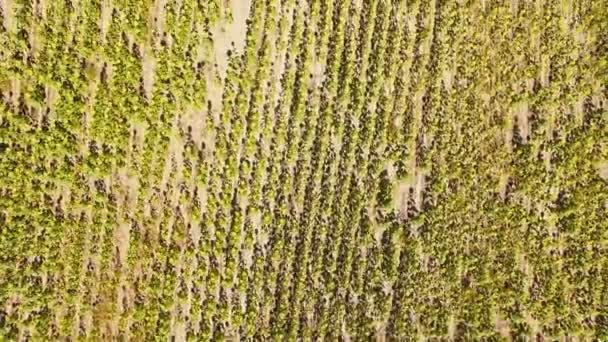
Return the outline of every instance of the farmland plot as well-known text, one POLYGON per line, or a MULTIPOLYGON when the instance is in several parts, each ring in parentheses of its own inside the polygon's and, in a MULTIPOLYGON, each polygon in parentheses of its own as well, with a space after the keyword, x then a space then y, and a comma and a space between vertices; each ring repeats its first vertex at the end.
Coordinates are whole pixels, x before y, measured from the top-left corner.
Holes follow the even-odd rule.
POLYGON ((608 5, 607 1, 295 0, 92 0, 86 1, 0 0, 0 340, 331 340, 608 340, 608 5))

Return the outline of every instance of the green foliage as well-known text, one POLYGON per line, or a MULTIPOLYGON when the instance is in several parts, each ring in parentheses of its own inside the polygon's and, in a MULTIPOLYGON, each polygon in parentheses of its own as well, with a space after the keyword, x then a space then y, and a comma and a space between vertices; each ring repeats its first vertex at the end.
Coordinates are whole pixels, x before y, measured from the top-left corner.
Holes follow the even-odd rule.
POLYGON ((560 339, 603 340, 608 338, 607 180, 608 134, 606 87, 608 80, 605 2, 512 2, 279 0, 95 1, 1 1, 0 16, 0 335, 7 340, 216 339, 285 340, 491 340, 560 339))

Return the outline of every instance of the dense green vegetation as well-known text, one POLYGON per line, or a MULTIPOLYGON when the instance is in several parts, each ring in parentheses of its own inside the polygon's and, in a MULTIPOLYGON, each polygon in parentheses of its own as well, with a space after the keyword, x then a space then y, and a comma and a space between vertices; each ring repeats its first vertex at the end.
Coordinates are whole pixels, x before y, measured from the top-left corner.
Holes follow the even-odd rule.
POLYGON ((608 340, 608 1, 604 0, 471 0, 0 0, 0 340, 185 340, 236 339, 259 340, 543 340, 608 340))

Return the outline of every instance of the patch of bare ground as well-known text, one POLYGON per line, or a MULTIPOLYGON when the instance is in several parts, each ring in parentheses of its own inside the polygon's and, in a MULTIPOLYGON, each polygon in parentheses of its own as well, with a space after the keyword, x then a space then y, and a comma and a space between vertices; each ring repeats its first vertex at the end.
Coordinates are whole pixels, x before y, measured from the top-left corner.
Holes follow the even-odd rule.
POLYGON ((509 322, 501 317, 498 313, 494 313, 494 325, 497 332, 504 338, 509 341, 511 341, 511 337, 509 325, 509 322))
MULTIPOLYGON (((170 335, 175 337, 179 341, 185 341, 187 326, 183 316, 187 315, 190 311, 190 304, 187 300, 184 304, 179 298, 178 295, 180 287, 177 283, 173 290, 173 296, 170 317, 170 326, 171 328, 170 335)), ((184 279, 188 290, 192 289, 192 283, 187 273, 184 275, 185 268, 190 266, 185 264, 184 259, 185 244, 180 245, 180 253, 178 259, 176 270, 176 279, 184 279)))
POLYGON ((608 161, 606 161, 599 163, 597 166, 598 173, 600 177, 601 178, 606 181, 608 181, 608 161))
POLYGON ((72 331, 72 339, 76 340, 80 334, 81 328, 86 331, 86 323, 84 319, 86 315, 91 313, 81 304, 85 299, 86 289, 85 280, 88 272, 89 266, 93 261, 93 256, 91 253, 91 232, 90 227, 92 227, 92 208, 90 207, 81 208, 78 212, 77 216, 84 216, 87 229, 84 235, 83 252, 79 273, 79 282, 78 286, 79 290, 77 295, 76 306, 73 310, 75 313, 72 331))
POLYGON ((346 322, 343 321, 341 325, 341 337, 344 342, 351 342, 352 340, 349 332, 346 326, 346 322))
POLYGON ((238 332, 231 332, 233 333, 228 333, 225 338, 226 341, 229 342, 236 342, 240 341, 240 336, 238 332))
POLYGON ((124 32, 123 35, 124 42, 127 48, 131 53, 135 53, 135 49, 137 46, 135 43, 135 39, 131 33, 129 32, 124 32))
POLYGON ((311 85, 314 87, 321 87, 325 79, 325 76, 326 64, 319 60, 316 54, 313 57, 312 72, 311 85))
POLYGON ((104 333, 108 335, 107 336, 115 338, 119 336, 120 331, 119 326, 119 316, 115 314, 106 322, 106 323, 104 327, 105 331, 104 333))
POLYGON ((66 13, 69 17, 68 22, 68 30, 69 34, 68 43, 71 45, 75 43, 75 35, 77 34, 80 21, 81 14, 82 8, 81 4, 81 0, 70 0, 71 10, 66 13))
POLYGON ((442 72, 442 82, 445 88, 448 93, 451 91, 453 84, 454 79, 455 71, 451 69, 447 69, 442 72))
POLYGON ((207 67, 204 72, 205 76, 206 83, 206 99, 210 105, 214 124, 219 125, 220 121, 220 115, 222 111, 223 88, 222 81, 217 79, 212 68, 207 67))
POLYGON ((429 269, 430 260, 430 256, 425 252, 423 251, 421 247, 417 247, 416 249, 416 253, 418 257, 420 266, 420 268, 424 273, 428 273, 429 269))
POLYGON ((175 177, 172 183, 170 197, 169 196, 171 208, 176 208, 179 202, 180 192, 181 190, 177 187, 182 183, 183 177, 184 160, 183 149, 183 144, 182 146, 182 150, 174 156, 175 177))
POLYGON ((25 105, 27 110, 27 114, 28 116, 31 121, 31 125, 36 128, 40 128, 42 123, 43 117, 43 110, 42 106, 38 103, 32 100, 26 99, 25 101, 25 105))
POLYGON ((569 31, 571 26, 573 14, 573 1, 571 0, 562 0, 560 1, 561 5, 562 19, 560 23, 564 31, 569 31))
POLYGON ((69 185, 64 183, 60 183, 56 184, 57 189, 51 193, 51 197, 54 204, 53 208, 52 208, 54 215, 58 215, 60 213, 67 213, 68 205, 71 198, 71 189, 69 185))
POLYGON ((510 178, 511 177, 507 174, 502 174, 499 179, 498 184, 498 193, 502 201, 505 201, 507 196, 507 191, 510 178))
POLYGON ((544 127, 545 139, 547 141, 551 141, 553 137, 555 129, 556 123, 556 114, 557 109, 550 109, 549 113, 546 115, 546 119, 544 127))
POLYGON ((89 59, 86 64, 85 70, 88 80, 85 96, 85 107, 84 114, 82 118, 82 130, 80 140, 80 154, 86 156, 89 151, 89 146, 90 136, 89 131, 92 124, 94 107, 99 83, 101 76, 101 72, 103 63, 100 57, 96 56, 89 59))
MULTIPOLYGON (((22 326, 18 328, 17 341, 20 342, 26 342, 31 340, 32 332, 33 331, 35 331, 32 325, 27 325, 29 326, 22 326)), ((29 318, 29 314, 27 314, 23 316, 25 317, 19 318, 23 320, 24 320, 29 318)))
POLYGON ((414 191, 414 195, 413 197, 414 201, 414 205, 417 211, 421 211, 423 202, 423 194, 425 186, 425 181, 426 175, 424 171, 422 170, 417 170, 415 178, 415 182, 413 190, 414 191))
POLYGON ((393 187, 393 202, 394 210, 402 220, 407 219, 409 214, 410 204, 409 206, 410 198, 413 202, 414 208, 418 211, 422 211, 423 196, 425 185, 426 171, 416 168, 413 162, 411 168, 413 176, 408 176, 406 179, 396 182, 393 187))
MULTIPOLYGON (((177 114, 174 118, 173 126, 171 132, 169 140, 169 145, 165 157, 165 161, 163 170, 162 177, 160 184, 160 189, 161 193, 165 191, 169 182, 171 173, 174 167, 178 171, 183 167, 183 155, 184 145, 181 137, 178 131, 178 124, 179 120, 177 114)), ((180 172, 176 172, 179 176, 180 172)))
POLYGON ((585 97, 581 96, 572 104, 572 112, 574 116, 575 121, 579 126, 583 125, 584 119, 584 105, 585 97))
POLYGON ((156 61, 153 53, 148 47, 142 48, 143 52, 142 63, 142 87, 144 96, 149 102, 152 98, 153 92, 153 88, 155 77, 156 61))
POLYGON ((127 169, 123 168, 118 171, 118 181, 120 185, 124 192, 126 203, 126 209, 128 213, 134 212, 136 210, 138 197, 139 185, 139 180, 137 176, 129 172, 127 169))
MULTIPOLYGON (((286 53, 286 49, 278 49, 274 52, 273 65, 273 76, 275 79, 276 84, 276 88, 272 96, 272 104, 271 108, 276 108, 278 105, 280 99, 280 95, 282 91, 282 85, 281 80, 285 71, 285 64, 287 56, 286 53)), ((292 6, 288 8, 281 8, 282 13, 284 11, 286 12, 281 14, 287 19, 287 24, 285 30, 291 31, 291 28, 293 24, 293 6, 292 6)), ((273 41, 280 43, 280 40, 275 39, 276 34, 275 31, 271 33, 273 41)), ((321 71, 317 70, 319 72, 321 71)))
POLYGON ((90 136, 89 131, 92 124, 93 115, 90 110, 85 110, 81 118, 82 130, 79 137, 79 141, 78 150, 79 156, 83 157, 88 155, 90 151, 90 147, 89 144, 90 140, 90 136))
POLYGON ((202 148, 203 137, 205 133, 206 127, 206 113, 202 109, 188 108, 184 112, 180 119, 180 127, 183 132, 189 132, 190 139, 194 142, 198 149, 202 148))
POLYGON ((71 332, 70 339, 73 340, 77 340, 80 334, 81 326, 81 317, 80 315, 81 303, 76 303, 75 305, 74 312, 76 313, 71 323, 71 332))
POLYGON ((46 15, 48 6, 47 0, 34 0, 33 3, 34 14, 44 20, 46 19, 46 15))
MULTIPOLYGON (((21 83, 18 78, 14 78, 9 81, 0 83, 0 90, 2 94, 2 101, 8 106, 14 110, 18 107, 21 102, 21 83)), ((0 120, 2 120, 2 117, 0 117, 0 120)))
POLYGON ((505 115, 502 131, 503 131, 504 140, 504 144, 507 151, 507 152, 512 153, 513 151, 513 126, 514 124, 512 115, 505 115))
POLYGON ((22 297, 18 294, 12 294, 9 299, 5 301, 4 306, 4 313, 5 311, 7 317, 10 317, 17 314, 18 312, 19 307, 22 301, 21 298, 22 297))
POLYGON ((518 13, 519 7, 519 0, 511 0, 511 12, 512 16, 516 17, 518 13))
POLYGON ((233 47, 236 53, 242 52, 245 45, 245 41, 247 30, 247 20, 251 5, 251 0, 233 0, 229 2, 232 16, 232 20, 227 23, 222 20, 216 26, 211 29, 213 40, 213 44, 215 60, 221 79, 225 78, 229 60, 228 56, 228 52, 233 47))
POLYGON ((529 117, 530 116, 528 103, 524 101, 514 105, 516 106, 512 109, 513 113, 517 119, 517 123, 519 134, 521 138, 523 143, 526 144, 528 140, 530 134, 529 117))
POLYGON ((37 22, 31 24, 29 28, 28 37, 28 42, 30 47, 29 51, 29 55, 32 59, 36 60, 43 45, 43 37, 44 37, 41 33, 41 28, 40 30, 39 25, 37 22))
MULTIPOLYGON (((67 314, 67 311, 64 305, 59 305, 54 309, 53 316, 53 324, 55 328, 55 329, 59 330, 61 326, 62 321, 64 320, 67 314)), ((9 315, 10 318, 10 313, 7 311, 9 315)))
POLYGON ((384 323, 380 323, 376 325, 375 340, 377 342, 384 342, 387 340, 386 337, 386 324, 384 323))
POLYGON ((14 28, 13 21, 13 0, 0 0, 0 9, 3 21, 2 22, 2 23, 4 27, 7 31, 12 32, 14 28))
POLYGON ((93 320, 93 316, 92 311, 88 310, 83 313, 82 320, 82 326, 84 331, 84 335, 85 337, 90 336, 91 332, 92 332, 94 323, 93 320))
POLYGON ((408 219, 408 207, 411 185, 411 181, 406 180, 398 182, 394 187, 393 194, 393 200, 394 210, 399 216, 403 220, 408 219))
POLYGON ((47 84, 45 87, 45 113, 48 124, 52 126, 56 118, 55 105, 59 99, 58 93, 55 87, 47 84))
POLYGON ((529 312, 525 311, 524 314, 524 319, 526 322, 530 329, 530 336, 534 338, 541 332, 540 326, 540 322, 532 316, 529 312))
POLYGON ((122 222, 117 225, 114 234, 114 244, 116 252, 117 252, 118 260, 121 266, 126 265, 127 257, 130 244, 131 225, 126 222, 122 222))
POLYGON ((21 102, 21 80, 17 78, 12 78, 9 82, 7 90, 3 85, 2 93, 5 103, 10 106, 14 110, 18 109, 21 102))
POLYGON ((155 33, 155 37, 153 39, 154 43, 157 48, 160 46, 160 39, 157 39, 163 36, 166 16, 166 10, 167 0, 155 0, 153 6, 150 7, 149 23, 151 31, 155 33))
POLYGON ((456 336, 457 326, 457 322, 455 317, 454 314, 451 314, 448 319, 447 324, 447 336, 449 341, 454 341, 456 336))
POLYGON ((131 123, 131 129, 130 144, 135 150, 143 151, 145 141, 145 137, 148 127, 146 122, 141 121, 131 123))
POLYGON ((377 210, 376 204, 373 202, 367 205, 366 209, 366 213, 369 223, 372 228, 374 239, 377 243, 380 243, 383 235, 386 230, 387 226, 385 225, 379 225, 377 221, 377 210))
POLYGON ((112 18, 112 13, 113 9, 112 0, 102 0, 101 5, 101 10, 99 22, 99 27, 101 39, 102 43, 105 43, 106 36, 110 26, 112 18))
MULTIPOLYGON (((247 248, 243 248, 241 251, 241 258, 245 268, 249 270, 253 264, 254 251, 252 246, 247 248)), ((241 234, 244 235, 244 234, 245 233, 241 234)))
POLYGON ((533 273, 532 266, 528 262, 526 257, 524 253, 517 251, 515 257, 518 269, 524 276, 524 280, 523 287, 524 291, 527 293, 532 285, 533 277, 533 273))
POLYGON ((266 230, 262 229, 262 216, 261 212, 257 211, 252 214, 251 221, 252 227, 255 233, 255 243, 262 249, 262 253, 265 255, 267 251, 266 248, 270 240, 269 234, 266 230))
MULTIPOLYGON (((127 310, 129 305, 128 301, 129 296, 127 288, 126 288, 124 276, 121 275, 121 278, 119 282, 118 286, 116 286, 116 306, 118 314, 124 317, 128 317, 124 314, 127 310)), ((128 333, 128 332, 121 329, 123 332, 128 333)))
POLYGON ((175 342, 185 342, 187 333, 186 332, 186 326, 185 322, 181 321, 175 325, 175 326, 173 334, 175 342))
POLYGON ((593 93, 592 93, 590 101, 594 108, 607 110, 608 108, 608 100, 604 94, 605 90, 605 86, 602 85, 601 81, 596 81, 593 85, 593 93))

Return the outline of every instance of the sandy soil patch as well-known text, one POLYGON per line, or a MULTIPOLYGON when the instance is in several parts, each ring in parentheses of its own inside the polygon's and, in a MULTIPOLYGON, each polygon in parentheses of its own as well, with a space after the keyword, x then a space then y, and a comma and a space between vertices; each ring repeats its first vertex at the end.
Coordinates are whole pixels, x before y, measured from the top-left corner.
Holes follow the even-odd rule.
POLYGON ((59 98, 58 92, 54 86, 45 85, 45 99, 46 113, 47 119, 49 124, 52 125, 56 118, 56 115, 54 109, 56 103, 59 98))
POLYGON ((112 17, 112 4, 111 0, 103 0, 101 4, 101 12, 99 21, 99 25, 100 33, 102 41, 105 43, 105 38, 110 26, 112 17))
POLYGON ((525 145, 528 141, 530 133, 529 116, 530 116, 528 104, 527 102, 522 102, 517 104, 513 110, 515 115, 517 119, 517 123, 520 136, 525 145))
POLYGON ((183 116, 180 118, 182 131, 186 132, 190 131, 190 135, 192 140, 199 149, 201 148, 205 133, 206 127, 206 115, 204 111, 199 109, 190 108, 185 111, 183 116))
POLYGON ((385 342, 386 340, 386 324, 384 323, 379 323, 381 324, 377 324, 375 335, 375 341, 378 342, 385 342))
POLYGON ((1 15, 3 19, 2 23, 5 28, 9 32, 13 30, 14 26, 13 25, 13 0, 0 0, 0 7, 1 15))
POLYGON ((223 89, 222 81, 217 79, 211 69, 207 68, 205 72, 206 88, 206 98, 210 105, 213 118, 214 124, 219 125, 220 121, 220 115, 222 111, 223 89))
POLYGON ((453 85, 454 77, 455 72, 452 70, 447 69, 449 70, 444 70, 442 73, 442 81, 445 88, 448 93, 451 91, 453 85))
POLYGON ((508 174, 504 174, 500 176, 498 184, 498 192, 500 197, 502 201, 506 201, 507 191, 510 177, 508 174))
POLYGON ((599 176, 606 181, 608 181, 608 161, 605 161, 601 163, 597 166, 599 176))
POLYGON ((44 20, 45 19, 46 19, 47 8, 48 8, 47 0, 35 0, 34 3, 34 10, 35 14, 44 20))
POLYGON ((402 181, 396 184, 393 190, 393 199, 394 211, 398 213, 399 217, 402 219, 407 219, 408 215, 408 210, 409 194, 411 186, 411 182, 407 180, 406 181, 402 181))
POLYGON ((373 233, 374 239, 378 245, 380 245, 382 241, 382 237, 384 236, 384 232, 387 230, 388 226, 385 224, 375 224, 373 227, 373 233))
POLYGON ((499 314, 495 314, 494 322, 496 331, 503 337, 508 340, 510 341, 511 340, 510 335, 511 337, 508 321, 504 320, 499 314))
POLYGON ((572 110, 575 120, 578 125, 582 125, 584 120, 584 106, 585 98, 581 95, 575 102, 572 106, 572 110))
POLYGON ((142 82, 143 90, 145 98, 149 101, 152 99, 153 90, 153 86, 155 78, 156 61, 153 54, 154 53, 147 48, 144 48, 142 64, 142 82))
POLYGON ((154 30, 156 30, 156 34, 160 37, 163 36, 165 23, 166 11, 167 0, 154 0, 154 4, 151 8, 150 17, 149 22, 154 30))
POLYGON ((512 16, 516 17, 518 13, 519 7, 519 0, 511 0, 511 12, 512 16))
POLYGON ((138 121, 131 124, 132 138, 131 142, 134 148, 138 150, 143 151, 145 141, 145 137, 148 126, 146 122, 142 121, 138 121))
POLYGON ((10 105, 13 109, 17 109, 19 107, 21 100, 21 81, 17 78, 13 78, 10 81, 8 92, 4 88, 3 95, 4 99, 6 103, 10 105))
POLYGON ((450 341, 454 341, 455 339, 457 328, 457 322, 455 317, 453 314, 449 316, 447 324, 447 335, 450 341))
POLYGON ((243 51, 245 45, 245 41, 247 30, 247 20, 251 5, 251 0, 231 0, 230 6, 232 17, 232 21, 228 23, 220 22, 220 24, 212 28, 213 45, 215 61, 221 78, 225 78, 229 60, 228 55, 228 51, 234 48, 235 52, 239 53, 243 51))
POLYGON ((425 180, 426 176, 423 172, 419 171, 416 175, 415 183, 414 188, 414 205, 417 211, 419 211, 422 209, 423 199, 423 194, 425 186, 425 180))
POLYGON ((180 321, 175 325, 174 332, 175 341, 178 342, 185 342, 187 334, 186 333, 186 325, 185 323, 180 321))
MULTIPOLYGON (((324 81, 326 76, 325 73, 326 68, 325 61, 319 61, 318 57, 316 55, 312 58, 314 58, 312 68, 312 86, 315 87, 321 87, 324 81)), ((278 69, 281 73, 278 75, 282 74, 283 70, 280 70, 280 65, 278 69)), ((284 70, 284 65, 282 67, 284 70)))
POLYGON ((34 59, 36 59, 43 44, 43 36, 39 27, 36 23, 32 23, 29 28, 28 37, 28 41, 30 46, 29 55, 34 59))
POLYGON ((127 257, 130 244, 130 234, 131 228, 129 223, 124 222, 119 224, 115 231, 114 236, 114 244, 116 249, 118 253, 118 258, 121 265, 126 265, 127 257))
POLYGON ((525 312, 524 314, 524 318, 526 322, 530 328, 530 336, 535 337, 540 331, 540 322, 533 317, 529 312, 525 312))

